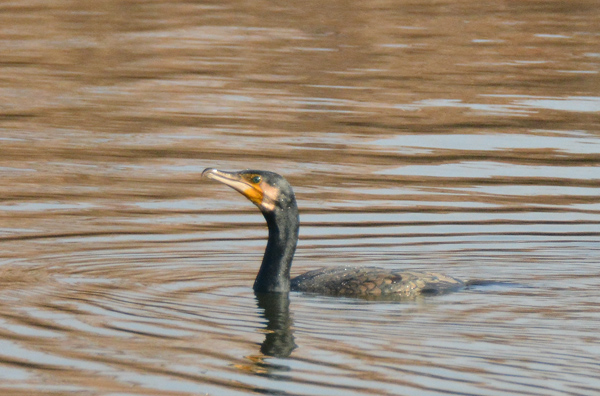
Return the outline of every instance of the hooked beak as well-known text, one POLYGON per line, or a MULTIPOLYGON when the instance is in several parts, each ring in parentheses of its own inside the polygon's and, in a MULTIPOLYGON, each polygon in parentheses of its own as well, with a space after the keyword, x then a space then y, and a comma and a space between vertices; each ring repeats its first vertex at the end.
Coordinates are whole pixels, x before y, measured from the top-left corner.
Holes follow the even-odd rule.
POLYGON ((202 173, 202 177, 214 180, 222 183, 230 187, 239 192, 260 208, 263 201, 264 193, 259 185, 253 185, 241 176, 240 172, 231 172, 221 171, 214 168, 207 168, 202 173))

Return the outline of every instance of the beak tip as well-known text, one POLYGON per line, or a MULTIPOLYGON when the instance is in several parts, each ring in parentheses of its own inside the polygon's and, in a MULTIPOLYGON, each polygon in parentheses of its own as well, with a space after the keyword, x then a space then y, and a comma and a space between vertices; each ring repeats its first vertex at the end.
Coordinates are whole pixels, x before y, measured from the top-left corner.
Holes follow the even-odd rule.
POLYGON ((215 173, 216 169, 214 168, 205 168, 201 175, 202 178, 211 178, 211 176, 215 173))

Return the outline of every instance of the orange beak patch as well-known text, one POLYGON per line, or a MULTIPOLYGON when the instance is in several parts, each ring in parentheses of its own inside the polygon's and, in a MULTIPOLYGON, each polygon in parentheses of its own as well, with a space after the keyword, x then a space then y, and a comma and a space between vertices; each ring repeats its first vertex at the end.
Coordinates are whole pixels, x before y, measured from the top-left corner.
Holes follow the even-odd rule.
POLYGON ((263 201, 264 194, 260 186, 247 186, 244 190, 240 192, 252 202, 256 205, 260 207, 263 201))
POLYGON ((273 199, 277 197, 277 191, 273 188, 264 182, 254 183, 250 180, 256 175, 241 174, 238 172, 228 172, 222 171, 212 168, 208 168, 203 171, 202 176, 225 184, 239 192, 260 208, 271 210, 275 209, 273 199))

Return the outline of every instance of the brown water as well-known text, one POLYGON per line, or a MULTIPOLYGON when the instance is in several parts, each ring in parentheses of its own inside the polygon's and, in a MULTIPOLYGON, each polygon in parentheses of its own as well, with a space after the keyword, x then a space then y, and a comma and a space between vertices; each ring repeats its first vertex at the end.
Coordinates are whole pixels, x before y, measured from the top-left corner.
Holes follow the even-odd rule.
POLYGON ((600 393, 600 8, 597 0, 500 2, 464 1, 203 2, 25 1, 0 3, 0 391, 8 395, 245 395, 595 395, 600 393), (499 282, 456 293, 405 303, 373 302, 290 293, 289 299, 256 299, 251 288, 267 238, 263 218, 253 205, 227 187, 199 179, 201 170, 210 166, 224 169, 265 168, 284 174, 296 188, 303 226, 292 273, 341 264, 436 271, 460 278, 499 282))

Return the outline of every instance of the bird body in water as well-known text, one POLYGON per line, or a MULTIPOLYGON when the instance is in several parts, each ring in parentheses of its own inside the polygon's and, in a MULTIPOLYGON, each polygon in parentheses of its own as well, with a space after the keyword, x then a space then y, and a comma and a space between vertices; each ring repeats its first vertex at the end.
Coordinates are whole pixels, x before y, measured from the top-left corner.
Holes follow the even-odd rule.
POLYGON ((290 280, 290 270, 298 239, 299 229, 299 220, 298 209, 293 189, 285 178, 274 172, 258 170, 247 170, 236 172, 227 172, 208 167, 203 171, 202 176, 225 184, 239 192, 256 205, 264 215, 269 229, 269 236, 263 260, 254 284, 254 290, 260 293, 287 292, 291 290, 328 295, 382 298, 380 297, 403 298, 411 298, 424 294, 440 294, 464 288, 466 284, 460 280, 437 273, 396 271, 373 267, 334 267, 311 271, 290 280))

